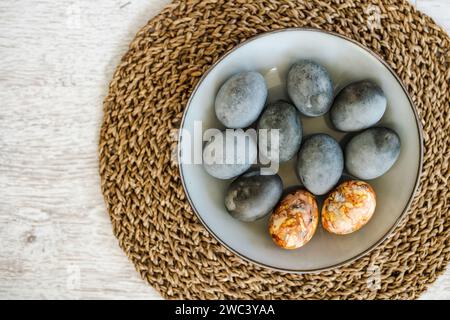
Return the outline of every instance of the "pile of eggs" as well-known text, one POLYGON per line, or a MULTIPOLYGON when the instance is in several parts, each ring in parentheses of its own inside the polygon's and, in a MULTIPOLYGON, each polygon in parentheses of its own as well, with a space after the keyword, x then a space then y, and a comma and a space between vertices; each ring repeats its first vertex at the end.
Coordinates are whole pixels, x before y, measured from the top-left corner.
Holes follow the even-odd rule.
MULTIPOLYGON (((301 60, 292 65, 287 75, 287 91, 291 102, 279 101, 266 105, 268 91, 264 77, 256 71, 244 72, 233 75, 220 88, 215 99, 215 112, 219 121, 227 128, 246 128, 256 123, 256 129, 279 129, 278 145, 268 145, 279 151, 279 163, 286 162, 297 156, 296 173, 303 186, 283 197, 283 183, 278 174, 262 175, 259 171, 249 170, 258 156, 258 144, 251 140, 249 147, 236 155, 242 159, 234 164, 212 161, 211 157, 226 158, 227 148, 212 155, 209 149, 215 136, 203 147, 204 169, 214 177, 220 179, 236 178, 229 186, 225 196, 225 206, 230 215, 242 221, 253 221, 270 214, 268 231, 274 242, 284 249, 296 249, 310 241, 316 231, 319 221, 327 232, 342 235, 352 233, 363 227, 371 218, 375 211, 376 197, 374 190, 365 180, 375 179, 386 173, 395 163, 400 153, 400 138, 393 130, 383 127, 372 127, 382 118, 387 106, 387 100, 381 88, 371 81, 360 81, 348 84, 334 97, 332 78, 324 67, 312 60, 301 60), (328 113, 333 127, 342 132, 351 132, 355 135, 350 138, 343 151, 335 138, 323 133, 303 137, 300 114, 307 117, 318 117, 328 113), (319 220, 319 208, 315 197, 326 195, 319 220), (339 184, 344 169, 354 178, 339 184)), ((223 131, 216 135, 226 135, 223 131)))

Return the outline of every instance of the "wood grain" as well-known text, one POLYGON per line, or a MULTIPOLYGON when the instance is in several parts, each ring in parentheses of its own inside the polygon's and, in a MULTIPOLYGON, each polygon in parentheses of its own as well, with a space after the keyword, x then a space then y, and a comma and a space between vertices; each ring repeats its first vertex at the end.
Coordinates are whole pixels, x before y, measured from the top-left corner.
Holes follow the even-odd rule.
MULTIPOLYGON (((137 30, 170 1, 166 0, 141 1, 111 0, 88 1, 2 0, 0 4, 0 187, 0 236, 2 244, 0 251, 0 298, 7 299, 91 299, 160 299, 159 293, 142 281, 119 247, 113 235, 99 186, 97 151, 98 137, 102 114, 101 104, 114 69, 137 30)), ((450 24, 449 15, 450 3, 446 0, 416 0, 417 7, 429 14, 449 30, 450 24)), ((422 297, 430 299, 441 298, 450 299, 450 270, 422 297)))

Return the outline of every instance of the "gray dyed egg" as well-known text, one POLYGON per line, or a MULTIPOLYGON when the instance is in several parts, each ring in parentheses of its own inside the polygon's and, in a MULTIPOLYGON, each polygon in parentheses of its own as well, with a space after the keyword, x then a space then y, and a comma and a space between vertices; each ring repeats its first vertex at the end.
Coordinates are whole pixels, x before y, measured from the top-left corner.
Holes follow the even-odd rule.
POLYGON ((400 153, 400 141, 399 137, 393 130, 382 127, 374 127, 366 130, 352 138, 345 147, 345 165, 348 172, 354 176, 359 178, 368 180, 377 178, 387 172, 395 163, 400 153))
POLYGON ((294 64, 289 70, 287 80, 287 90, 290 98, 300 112, 305 116, 314 117, 320 116, 326 113, 331 106, 333 97, 333 84, 330 75, 324 67, 310 60, 303 60, 294 64))
POLYGON ((203 166, 208 174, 219 179, 228 179, 233 178, 247 171, 251 166, 257 162, 257 147, 256 140, 251 135, 247 135, 243 130, 233 130, 229 129, 225 131, 220 131, 213 135, 209 141, 205 145, 203 151, 203 166))
POLYGON ((225 199, 225 205, 228 211, 233 217, 242 221, 254 221, 270 213, 281 197, 283 190, 283 186, 281 178, 277 175, 260 175, 258 171, 254 171, 245 174, 239 177, 231 183, 227 191, 225 199))
POLYGON ((336 129, 349 132, 362 130, 370 127, 377 123, 382 117, 386 109, 387 100, 381 88, 377 85, 369 81, 360 81, 350 84, 341 90, 335 99, 330 112, 330 117, 332 122, 336 129))
POLYGON ((311 192, 316 195, 323 195, 332 189, 339 180, 342 174, 344 163, 343 153, 339 144, 330 136, 326 134, 315 134, 308 138, 302 145, 299 152, 297 167, 297 171, 299 178, 305 187, 311 192))
POLYGON ((268 93, 266 83, 262 75, 256 72, 243 72, 235 75, 230 78, 222 85, 217 94, 215 101, 215 110, 218 120, 224 125, 229 128, 244 128, 256 121, 263 109, 268 93))
POLYGON ((258 121, 257 127, 259 134, 259 140, 258 142, 260 153, 270 160, 278 162, 284 162, 290 160, 298 151, 300 147, 302 136, 302 127, 299 114, 296 108, 292 105, 286 102, 278 101, 267 106, 263 113, 258 121), (278 144, 275 144, 270 137, 272 136, 271 129, 278 129, 278 144), (262 139, 261 130, 263 129, 267 129, 266 134, 267 139, 262 139))

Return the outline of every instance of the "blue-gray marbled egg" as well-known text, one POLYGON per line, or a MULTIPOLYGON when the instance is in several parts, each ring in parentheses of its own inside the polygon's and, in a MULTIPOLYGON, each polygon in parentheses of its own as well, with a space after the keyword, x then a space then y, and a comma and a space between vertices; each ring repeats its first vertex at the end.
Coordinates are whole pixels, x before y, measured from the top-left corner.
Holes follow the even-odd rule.
POLYGON ((257 143, 250 135, 246 135, 243 130, 235 130, 234 133, 235 137, 231 143, 227 143, 227 136, 224 131, 219 132, 212 136, 210 140, 205 145, 203 151, 203 166, 208 174, 219 179, 231 179, 247 171, 251 166, 257 162, 257 143))
POLYGON ((299 178, 305 187, 311 192, 316 195, 323 195, 332 189, 339 180, 342 174, 344 163, 343 153, 339 144, 330 136, 326 134, 316 134, 307 138, 302 145, 299 152, 297 167, 297 171, 299 178))
POLYGON ((261 74, 257 72, 241 72, 228 79, 220 88, 215 99, 215 110, 218 120, 224 125, 229 128, 243 128, 247 127, 257 120, 265 104, 268 92, 265 80, 261 74))
POLYGON ((398 158, 400 153, 400 138, 393 130, 382 127, 375 127, 366 130, 352 138, 345 147, 345 165, 348 172, 354 176, 359 178, 368 180, 377 178, 387 172, 394 164, 398 158))
POLYGON ((296 108, 292 105, 283 101, 277 101, 267 106, 258 121, 257 128, 260 133, 260 129, 267 129, 267 141, 262 141, 262 135, 259 135, 259 142, 258 142, 260 153, 272 161, 284 162, 290 160, 299 150, 302 138, 302 127, 300 117, 296 108), (270 138, 272 129, 278 129, 278 144, 275 146, 270 138))
POLYGON ((349 132, 362 130, 370 127, 377 123, 382 117, 386 109, 387 99, 382 89, 377 84, 365 80, 352 83, 342 89, 336 97, 330 111, 330 118, 336 129, 343 131, 349 132))
POLYGON ((256 220, 263 217, 271 212, 281 197, 283 190, 283 186, 281 178, 277 175, 260 175, 259 171, 252 171, 244 174, 232 182, 228 188, 225 199, 225 205, 230 215, 239 220, 248 222, 256 220))
POLYGON ((326 69, 317 63, 310 60, 301 60, 294 64, 289 70, 287 80, 287 89, 289 97, 300 112, 305 116, 314 117, 320 116, 326 113, 331 106, 333 97, 333 84, 330 76, 326 69))

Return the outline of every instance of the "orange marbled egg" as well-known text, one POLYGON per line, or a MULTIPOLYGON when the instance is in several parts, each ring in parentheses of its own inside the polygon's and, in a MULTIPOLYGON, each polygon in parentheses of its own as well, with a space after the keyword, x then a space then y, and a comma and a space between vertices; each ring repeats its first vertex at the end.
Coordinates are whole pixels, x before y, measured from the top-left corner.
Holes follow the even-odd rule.
POLYGON ((342 235, 351 233, 356 231, 363 227, 372 217, 376 206, 376 196, 372 187, 368 183, 361 181, 351 180, 342 183, 332 192, 329 195, 324 202, 322 209, 322 226, 329 232, 342 235))
POLYGON ((318 222, 318 208, 316 200, 312 194, 305 190, 301 189, 284 197, 274 210, 269 221, 269 232, 274 242, 279 246, 285 249, 295 249, 301 247, 311 240, 317 228, 318 222))

